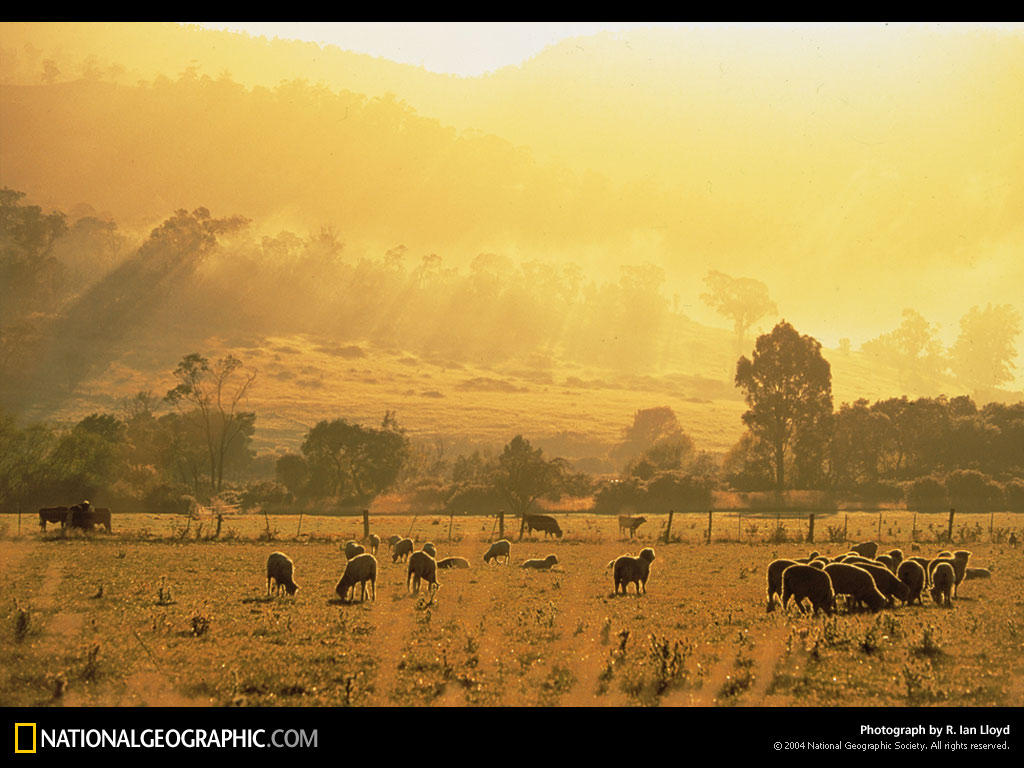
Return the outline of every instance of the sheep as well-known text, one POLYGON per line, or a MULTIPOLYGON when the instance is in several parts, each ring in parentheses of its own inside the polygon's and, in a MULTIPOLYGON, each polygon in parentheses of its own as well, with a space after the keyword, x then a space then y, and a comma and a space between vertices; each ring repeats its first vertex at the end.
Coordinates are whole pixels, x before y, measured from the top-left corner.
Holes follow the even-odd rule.
POLYGON ((436 559, 436 548, 434 544, 430 542, 428 542, 422 545, 421 550, 429 554, 431 557, 436 559))
POLYGON ((651 564, 655 558, 655 554, 653 548, 644 548, 636 558, 627 555, 623 555, 614 560, 613 573, 614 594, 618 594, 618 589, 621 584, 623 595, 627 594, 628 585, 633 582, 636 586, 636 591, 639 595, 642 587, 646 595, 646 583, 649 577, 651 564))
POLYGON ((904 559, 904 553, 899 548, 894 548, 887 553, 893 560, 897 569, 904 559))
POLYGON ((400 559, 406 561, 413 552, 414 548, 414 543, 412 539, 404 538, 397 542, 394 546, 392 557, 394 562, 397 563, 400 559))
POLYGON ((351 540, 345 544, 344 551, 347 560, 351 560, 358 555, 365 553, 365 548, 359 543, 351 540))
POLYGON ((351 603, 355 600, 354 588, 358 582, 361 586, 361 601, 365 601, 367 591, 365 582, 370 581, 372 601, 375 601, 375 584, 377 572, 377 562, 375 557, 367 552, 357 555, 348 561, 344 572, 336 587, 336 592, 342 600, 346 600, 346 595, 351 587, 352 593, 351 603))
POLYGON ((369 541, 371 553, 377 555, 380 543, 380 537, 373 533, 369 534, 369 541))
POLYGON ((878 589, 887 599, 889 608, 894 607, 894 599, 898 599, 905 604, 909 601, 910 588, 898 579, 896 575, 889 568, 879 565, 863 565, 858 566, 868 571, 872 576, 878 589))
POLYGON ((835 594, 830 577, 825 570, 802 564, 795 564, 786 568, 782 573, 782 588, 781 597, 783 609, 786 610, 790 599, 794 599, 801 612, 807 612, 803 600, 810 599, 814 613, 820 610, 830 615, 835 612, 835 594))
POLYGON ((824 571, 829 575, 836 595, 848 595, 854 603, 865 603, 874 612, 881 610, 887 603, 886 599, 877 587, 871 573, 860 567, 846 563, 834 563, 825 567, 824 571))
POLYGON ((766 612, 772 612, 775 608, 775 596, 781 596, 782 590, 782 576, 785 569, 793 565, 797 564, 795 560, 787 559, 776 559, 769 563, 766 576, 767 586, 767 603, 766 612))
POLYGON ((914 562, 921 566, 925 574, 925 583, 926 587, 929 583, 929 565, 931 561, 929 558, 918 556, 915 556, 907 559, 907 561, 914 562))
POLYGON ((620 515, 618 518, 619 529, 620 535, 628 530, 630 538, 633 538, 636 530, 640 525, 646 522, 646 518, 642 516, 635 517, 626 515, 620 515))
POLYGON ((898 565, 893 557, 887 554, 882 554, 875 557, 875 562, 882 565, 893 574, 896 572, 898 565))
POLYGON ((853 547, 852 546, 850 551, 855 552, 865 558, 872 559, 877 555, 878 547, 877 543, 871 541, 859 543, 853 547))
POLYGON ((389 551, 393 550, 396 544, 401 541, 403 537, 397 534, 391 536, 386 540, 387 542, 389 551))
POLYGON ((938 564, 944 562, 950 564, 954 572, 955 577, 953 593, 954 597, 957 595, 957 589, 959 585, 964 579, 967 567, 967 563, 972 553, 965 550, 958 550, 946 556, 947 553, 942 553, 930 562, 928 566, 928 572, 930 577, 938 564))
POLYGON ((950 592, 954 588, 955 580, 955 574, 953 566, 950 562, 944 560, 937 563, 931 575, 932 585, 930 592, 934 602, 940 605, 944 605, 948 607, 952 607, 951 597, 950 592))
POLYGON ((507 564, 510 559, 510 552, 511 544, 507 539, 502 539, 493 543, 484 555, 483 559, 485 563, 489 563, 492 558, 496 560, 500 557, 504 557, 507 564))
POLYGON ((529 559, 523 562, 521 566, 523 568, 538 569, 548 569, 559 563, 556 555, 552 554, 542 560, 540 559, 529 559))
POLYGON ((805 558, 798 558, 794 559, 794 563, 799 564, 808 564, 812 561, 820 557, 820 552, 814 551, 805 558))
POLYGON ((458 568, 461 569, 469 569, 470 565, 469 561, 461 557, 448 557, 437 561, 437 567, 444 569, 458 568))
POLYGON ((909 590, 908 600, 906 601, 909 605, 915 601, 922 605, 921 594, 925 585, 926 579, 924 567, 914 559, 907 559, 900 564, 897 571, 897 578, 907 586, 909 590))
POLYGON ((432 592, 439 588, 436 573, 437 564, 434 558, 425 551, 421 550, 411 554, 408 561, 407 580, 407 590, 412 590, 416 595, 419 591, 421 580, 426 580, 429 585, 428 592, 432 592))
POLYGON ((966 568, 965 573, 965 580, 982 579, 986 579, 991 577, 991 572, 989 569, 981 568, 966 568))
POLYGON ((299 586, 293 581, 294 571, 294 565, 292 560, 282 552, 274 552, 267 559, 267 594, 271 593, 271 580, 275 580, 275 594, 280 592, 280 587, 284 586, 289 595, 294 595, 299 586))

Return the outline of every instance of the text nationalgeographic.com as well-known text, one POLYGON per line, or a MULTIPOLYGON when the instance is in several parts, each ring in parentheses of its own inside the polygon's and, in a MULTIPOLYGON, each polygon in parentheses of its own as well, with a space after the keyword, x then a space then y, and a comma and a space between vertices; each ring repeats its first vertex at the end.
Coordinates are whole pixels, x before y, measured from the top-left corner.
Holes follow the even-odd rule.
MULTIPOLYGON (((79 748, 94 749, 117 748, 152 749, 171 748, 202 749, 301 748, 317 748, 317 730, 281 729, 270 731, 263 729, 211 729, 197 728, 175 729, 129 729, 39 728, 38 749, 54 748, 58 749, 79 748)), ((28 737, 34 742, 34 733, 28 737)), ((27 740, 22 734, 20 740, 27 740)))

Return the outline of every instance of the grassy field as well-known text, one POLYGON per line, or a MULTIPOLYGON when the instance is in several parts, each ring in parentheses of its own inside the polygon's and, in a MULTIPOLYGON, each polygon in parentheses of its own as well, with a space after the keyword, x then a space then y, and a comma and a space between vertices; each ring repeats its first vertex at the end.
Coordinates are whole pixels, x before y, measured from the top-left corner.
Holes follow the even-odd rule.
MULTIPOLYGON (((774 556, 805 556, 809 544, 766 541, 778 523, 774 516, 740 518, 717 515, 711 545, 703 542, 707 516, 676 515, 673 527, 678 543, 654 543, 665 520, 649 519, 632 542, 619 536, 614 518, 567 514, 563 540, 516 539, 513 520, 506 533, 513 541, 511 566, 481 563, 495 521, 477 517, 448 518, 375 517, 372 528, 382 534, 405 533, 436 544, 440 556, 459 555, 471 560, 472 569, 441 572, 436 600, 407 594, 405 568, 380 552, 376 602, 342 604, 333 592, 346 562, 338 546, 362 535, 360 518, 305 516, 297 538, 298 516, 242 515, 226 518, 218 541, 207 538, 212 529, 165 516, 121 515, 112 534, 40 532, 25 521, 19 534, 11 517, 1 521, 0 566, 0 704, 12 706, 83 705, 406 705, 923 706, 1024 706, 1024 566, 1020 549, 989 542, 987 514, 982 539, 966 545, 973 553, 971 564, 992 569, 992 579, 964 582, 952 610, 930 603, 879 612, 813 617, 765 611, 765 567, 774 556), (646 596, 613 596, 609 559, 651 545, 657 554, 646 596), (300 589, 295 596, 267 597, 265 559, 275 549, 292 556, 300 589), (517 568, 523 560, 553 553, 560 561, 551 573, 517 568), (262 542, 268 524, 276 539, 262 542)), ((932 554, 938 545, 910 543, 910 515, 893 511, 882 544, 932 554)), ((849 513, 850 538, 873 538, 878 515, 849 513)), ((1021 529, 1015 516, 995 515, 995 527, 1021 529)), ((814 548, 830 554, 845 550, 843 544, 817 543, 814 548)), ((799 534, 800 519, 783 519, 791 538, 799 534)), ((964 518, 967 534, 984 521, 964 518)))

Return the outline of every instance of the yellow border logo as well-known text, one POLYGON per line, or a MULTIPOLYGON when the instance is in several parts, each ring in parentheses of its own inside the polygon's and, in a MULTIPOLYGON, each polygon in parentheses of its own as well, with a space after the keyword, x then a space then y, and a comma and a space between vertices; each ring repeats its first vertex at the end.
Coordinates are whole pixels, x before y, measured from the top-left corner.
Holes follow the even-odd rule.
POLYGON ((37 744, 36 740, 37 732, 37 727, 36 723, 14 723, 15 731, 14 752, 21 754, 32 754, 36 753, 37 744), (32 744, 31 749, 23 749, 19 748, 20 744, 19 735, 19 728, 31 727, 32 731, 32 744))

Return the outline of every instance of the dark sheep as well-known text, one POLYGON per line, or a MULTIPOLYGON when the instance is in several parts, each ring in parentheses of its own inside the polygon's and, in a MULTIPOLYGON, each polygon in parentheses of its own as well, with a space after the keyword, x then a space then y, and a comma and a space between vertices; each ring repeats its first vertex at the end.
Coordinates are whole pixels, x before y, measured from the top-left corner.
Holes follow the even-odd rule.
POLYGON ((345 555, 347 560, 351 560, 358 555, 365 553, 365 548, 360 544, 354 541, 348 541, 344 548, 345 555))
POLYGON ((502 556, 507 564, 510 559, 510 551, 511 545, 509 541, 505 539, 498 540, 500 541, 493 542, 483 557, 484 563, 489 563, 492 559, 496 560, 502 556))
POLYGON ((805 558, 797 558, 793 561, 798 564, 808 564, 812 561, 820 557, 820 552, 814 551, 805 558))
POLYGON ((881 610, 888 603, 885 597, 878 589, 871 573, 860 567, 846 563, 834 563, 825 567, 825 571, 831 579, 835 595, 847 595, 855 604, 864 603, 874 612, 881 610))
POLYGON ((386 541, 388 545, 388 551, 393 550, 395 546, 404 538, 397 534, 390 536, 386 541))
POLYGON ((951 591, 955 585, 955 574, 953 566, 949 561, 943 560, 937 563, 931 574, 932 586, 930 593, 935 603, 949 607, 952 607, 951 596, 951 591))
POLYGON ((548 569, 559 563, 556 555, 552 554, 543 559, 529 559, 523 562, 521 568, 538 569, 548 569))
POLYGON ((267 588, 268 596, 271 592, 271 580, 275 581, 274 592, 278 593, 283 585, 289 595, 294 595, 299 586, 293 581, 294 565, 292 560, 282 552, 274 552, 267 558, 267 588))
POLYGON ((958 550, 947 556, 944 552, 931 561, 928 566, 929 577, 931 578, 934 571, 938 564, 943 563, 949 563, 953 569, 955 578, 953 592, 953 597, 957 596, 957 589, 960 583, 964 580, 971 552, 964 550, 958 550))
POLYGON ((922 605, 921 594, 924 588, 926 581, 925 571, 923 566, 914 559, 907 559, 902 562, 898 568, 896 577, 908 587, 909 593, 906 603, 911 604, 915 601, 922 605))
POLYGON ((436 559, 437 554, 435 544, 428 542, 422 545, 421 550, 425 552, 431 556, 431 557, 436 559))
POLYGON ((404 538, 395 544, 392 556, 393 562, 397 562, 400 560, 407 561, 409 557, 413 552, 414 548, 414 543, 412 539, 404 538))
POLYGON ((822 611, 829 615, 835 612, 835 594, 831 580, 826 570, 803 564, 795 564, 786 568, 782 574, 782 593, 781 598, 784 611, 792 598, 803 613, 807 611, 804 600, 810 600, 813 612, 822 611))
POLYGON ((860 543, 851 548, 851 552, 855 552, 863 557, 870 559, 874 559, 878 552, 878 543, 871 541, 860 543))
POLYGON ((899 548, 894 548, 887 553, 893 560, 897 569, 904 559, 904 553, 899 548))
POLYGON ((621 584, 623 595, 627 594, 628 585, 632 583, 636 585, 636 592, 640 595, 641 587, 646 595, 646 583, 649 578, 651 564, 655 558, 655 554, 653 548, 644 548, 636 558, 629 555, 622 555, 614 560, 613 571, 613 582, 616 595, 621 584))
POLYGON ((895 574, 888 567, 877 565, 861 565, 860 567, 868 571, 872 576, 878 589, 886 598, 890 608, 894 607, 894 600, 898 599, 905 604, 909 601, 910 591, 909 587, 899 580, 895 574))
POLYGON ((426 552, 421 550, 411 554, 408 561, 407 580, 407 590, 411 590, 416 595, 419 591, 421 580, 425 580, 429 585, 428 592, 436 591, 439 587, 436 573, 437 567, 436 560, 426 552))
POLYGON ((929 585, 929 566, 931 559, 919 556, 909 557, 906 561, 915 562, 921 566, 925 574, 925 586, 929 585))
POLYGON ((784 571, 791 566, 797 564, 795 560, 787 559, 776 559, 769 563, 766 574, 767 588, 767 603, 766 612, 772 612, 775 608, 775 596, 781 597, 783 583, 782 576, 784 571))
POLYGON ((373 555, 368 553, 364 553, 355 556, 346 564, 346 568, 336 587, 336 592, 342 600, 347 600, 346 594, 351 588, 352 594, 350 602, 354 602, 355 598, 354 588, 357 583, 361 585, 361 601, 365 601, 367 592, 366 583, 370 582, 371 587, 372 601, 375 601, 375 583, 377 572, 377 562, 373 555))

